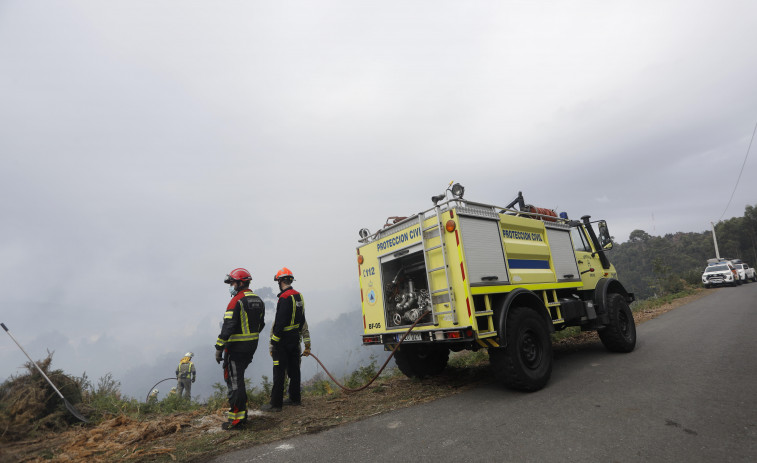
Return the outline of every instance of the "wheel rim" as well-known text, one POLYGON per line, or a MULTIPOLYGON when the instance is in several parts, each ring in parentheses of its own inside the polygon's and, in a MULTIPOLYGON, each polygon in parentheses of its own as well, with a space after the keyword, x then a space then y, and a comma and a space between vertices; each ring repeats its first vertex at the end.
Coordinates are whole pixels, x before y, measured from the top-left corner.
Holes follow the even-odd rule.
POLYGON ((535 332, 529 330, 523 333, 520 344, 520 356, 522 361, 525 366, 531 369, 537 368, 541 362, 542 352, 542 347, 535 332))

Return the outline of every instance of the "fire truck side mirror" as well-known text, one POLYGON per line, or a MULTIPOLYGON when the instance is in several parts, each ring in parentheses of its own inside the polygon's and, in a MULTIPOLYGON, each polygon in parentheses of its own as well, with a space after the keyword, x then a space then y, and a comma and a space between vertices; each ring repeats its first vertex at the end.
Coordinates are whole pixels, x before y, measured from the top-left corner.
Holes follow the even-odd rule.
POLYGON ((600 245, 603 250, 609 250, 613 248, 613 242, 606 223, 604 220, 598 222, 599 233, 599 237, 600 245))

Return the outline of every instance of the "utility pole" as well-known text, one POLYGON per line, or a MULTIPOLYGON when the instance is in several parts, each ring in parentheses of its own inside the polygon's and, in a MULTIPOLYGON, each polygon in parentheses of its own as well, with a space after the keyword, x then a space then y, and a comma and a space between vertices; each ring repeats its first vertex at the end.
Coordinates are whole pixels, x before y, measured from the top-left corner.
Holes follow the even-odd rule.
POLYGON ((716 257, 719 261, 720 259, 720 257, 717 243, 715 231, 715 226, 713 222, 711 222, 712 228, 713 239, 714 243, 716 257))

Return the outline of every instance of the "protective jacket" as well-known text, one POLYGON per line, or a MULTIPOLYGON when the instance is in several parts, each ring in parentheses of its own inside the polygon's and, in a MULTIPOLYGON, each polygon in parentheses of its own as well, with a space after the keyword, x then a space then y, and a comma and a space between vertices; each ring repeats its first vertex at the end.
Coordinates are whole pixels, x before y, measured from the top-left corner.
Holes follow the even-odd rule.
POLYGON ((230 352, 238 352, 253 353, 257 348, 259 334, 264 326, 265 305, 261 298, 248 289, 241 291, 232 298, 225 312, 222 328, 215 345, 217 350, 226 348, 230 352))
POLYGON ((177 379, 191 379, 193 383, 196 378, 196 370, 193 363, 194 362, 182 360, 176 368, 176 375, 177 379))
MULTIPOLYGON (((277 306, 274 324, 271 330, 271 342, 274 346, 283 340, 289 342, 296 340, 297 344, 299 344, 302 329, 306 323, 304 310, 305 306, 304 297, 294 289, 290 288, 278 294, 279 299, 277 306)), ((309 341, 309 332, 308 334, 308 343, 309 341)))
MULTIPOLYGON (((275 408, 282 408, 285 378, 289 376, 289 397, 293 403, 301 403, 301 391, 300 382, 301 378, 300 365, 300 358, 301 354, 300 341, 303 329, 307 328, 304 311, 305 306, 302 294, 290 288, 279 293, 274 325, 271 330, 271 350, 273 361, 273 383, 271 391, 271 405, 275 408)), ((307 333, 307 341, 309 346, 309 333, 307 333)))

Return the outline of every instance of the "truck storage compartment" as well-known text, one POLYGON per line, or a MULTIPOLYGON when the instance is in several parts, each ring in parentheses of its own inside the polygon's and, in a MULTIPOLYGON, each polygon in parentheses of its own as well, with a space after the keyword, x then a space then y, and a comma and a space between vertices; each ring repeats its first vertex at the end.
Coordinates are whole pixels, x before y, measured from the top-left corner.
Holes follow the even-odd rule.
MULTIPOLYGON (((380 257, 381 277, 383 284, 383 292, 387 327, 392 328, 411 325, 422 313, 430 308, 430 300, 422 244, 421 243, 380 257)), ((431 314, 425 316, 422 322, 431 321, 431 314)))
POLYGON ((558 282, 576 281, 580 281, 580 275, 570 234, 570 228, 567 224, 553 223, 545 225, 548 240, 552 256, 553 263, 556 276, 558 282))
POLYGON ((499 219, 495 219, 463 216, 461 212, 459 219, 463 244, 471 286, 496 285, 508 284, 509 280, 500 235, 499 219))

